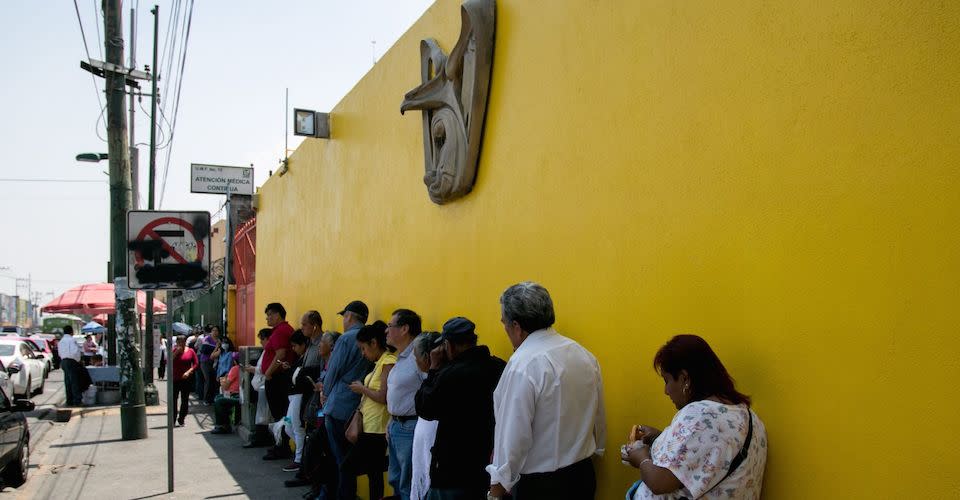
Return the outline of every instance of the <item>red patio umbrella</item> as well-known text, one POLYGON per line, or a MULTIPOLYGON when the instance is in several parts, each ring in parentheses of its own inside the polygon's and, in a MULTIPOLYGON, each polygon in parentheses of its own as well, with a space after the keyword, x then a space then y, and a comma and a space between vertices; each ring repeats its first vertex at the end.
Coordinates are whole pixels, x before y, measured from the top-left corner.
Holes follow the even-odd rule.
MULTIPOLYGON (((42 307, 40 312, 49 313, 65 313, 94 315, 102 313, 115 314, 115 304, 114 285, 110 283, 97 283, 77 286, 68 290, 42 307)), ((146 308, 146 294, 142 291, 137 291, 137 313, 143 313, 146 308)), ((166 313, 166 307, 161 301, 154 299, 153 309, 155 313, 166 313)))

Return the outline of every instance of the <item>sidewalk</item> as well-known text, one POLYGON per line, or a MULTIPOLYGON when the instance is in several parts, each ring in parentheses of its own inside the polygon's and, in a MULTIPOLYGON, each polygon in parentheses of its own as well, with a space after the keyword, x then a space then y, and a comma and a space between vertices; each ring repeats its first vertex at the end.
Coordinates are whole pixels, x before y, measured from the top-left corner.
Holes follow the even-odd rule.
POLYGON ((126 442, 121 439, 119 406, 76 409, 69 422, 55 425, 33 449, 29 481, 15 493, 17 499, 73 499, 94 497, 116 499, 177 498, 299 498, 308 488, 284 488, 283 480, 293 478, 294 474, 281 471, 284 461, 263 461, 264 448, 245 449, 237 435, 212 435, 207 432, 212 426, 212 407, 199 406, 192 401, 185 427, 174 428, 175 492, 167 493, 167 438, 165 405, 147 407, 148 438, 126 442))

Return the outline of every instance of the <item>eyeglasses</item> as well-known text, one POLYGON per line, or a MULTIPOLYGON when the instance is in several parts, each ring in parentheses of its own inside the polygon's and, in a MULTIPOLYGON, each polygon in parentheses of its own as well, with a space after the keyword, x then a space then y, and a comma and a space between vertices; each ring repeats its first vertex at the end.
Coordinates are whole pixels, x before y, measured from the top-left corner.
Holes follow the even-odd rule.
POLYGON ((393 323, 389 323, 385 326, 387 326, 387 328, 398 328, 403 325, 393 323))

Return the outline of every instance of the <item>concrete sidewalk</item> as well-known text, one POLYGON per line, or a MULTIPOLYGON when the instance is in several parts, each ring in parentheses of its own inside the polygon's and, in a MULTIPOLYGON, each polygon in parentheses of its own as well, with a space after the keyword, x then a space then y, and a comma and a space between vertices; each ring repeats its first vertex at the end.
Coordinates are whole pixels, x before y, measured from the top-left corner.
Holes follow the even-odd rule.
POLYGON ((191 400, 191 412, 184 427, 174 429, 174 450, 175 492, 167 493, 167 438, 165 405, 147 407, 148 438, 127 442, 121 439, 119 406, 77 409, 68 423, 55 425, 33 450, 29 481, 14 494, 17 499, 65 499, 92 498, 130 499, 165 498, 299 498, 308 488, 284 488, 283 481, 295 475, 281 471, 284 461, 263 461, 264 448, 245 449, 237 435, 212 435, 207 432, 212 426, 212 407, 197 405, 191 400))

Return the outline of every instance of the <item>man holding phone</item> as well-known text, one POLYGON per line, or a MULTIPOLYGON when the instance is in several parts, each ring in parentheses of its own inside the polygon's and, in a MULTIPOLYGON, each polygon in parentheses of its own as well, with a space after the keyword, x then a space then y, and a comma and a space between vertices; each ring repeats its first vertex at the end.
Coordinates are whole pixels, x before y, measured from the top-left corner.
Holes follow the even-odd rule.
POLYGON ((436 347, 431 352, 431 366, 427 377, 415 396, 417 414, 423 419, 439 421, 430 464, 430 488, 427 498, 431 500, 463 500, 483 498, 490 483, 490 477, 485 468, 493 449, 494 423, 493 392, 507 363, 491 355, 487 346, 478 345, 474 323, 465 317, 455 317, 445 323, 436 347))
MULTIPOLYGON (((271 303, 266 306, 265 311, 267 325, 272 327, 272 332, 264 347, 261 369, 265 379, 265 392, 271 415, 276 422, 284 418, 287 412, 288 401, 288 389, 290 385, 290 363, 296 360, 296 356, 290 345, 290 338, 293 333, 293 328, 285 319, 287 310, 279 303, 271 303)), ((289 437, 284 435, 280 444, 269 450, 263 460, 275 460, 289 457, 291 453, 289 447, 286 443, 289 437)))

